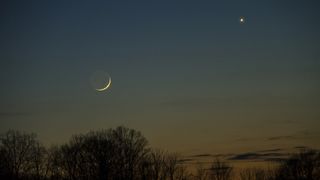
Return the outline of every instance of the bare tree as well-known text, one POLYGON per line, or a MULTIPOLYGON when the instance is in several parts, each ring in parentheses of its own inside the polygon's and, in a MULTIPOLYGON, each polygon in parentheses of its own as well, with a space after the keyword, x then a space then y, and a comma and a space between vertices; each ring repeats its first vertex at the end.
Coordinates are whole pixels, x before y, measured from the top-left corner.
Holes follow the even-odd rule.
POLYGON ((147 154, 140 163, 139 169, 139 173, 138 173, 140 178, 139 179, 143 180, 147 180, 152 179, 152 163, 151 159, 150 154, 147 154))
POLYGON ((179 166, 179 155, 176 153, 168 153, 165 158, 165 171, 168 175, 168 177, 170 180, 174 180, 175 179, 175 175, 179 166))
MULTIPOLYGON (((153 150, 148 147, 148 142, 139 131, 137 131, 121 126, 114 129, 110 129, 90 132, 85 134, 79 134, 72 137, 69 142, 60 146, 56 146, 46 149, 37 139, 35 134, 22 133, 18 131, 10 130, 0 136, 0 179, 26 180, 30 179, 41 180, 85 180, 89 179, 98 180, 182 180, 192 179, 201 180, 230 180, 233 176, 233 167, 226 162, 216 159, 207 170, 198 163, 195 176, 191 175, 187 168, 188 167, 177 153, 170 153, 160 150, 153 150)), ((304 150, 299 153, 294 154, 287 159, 280 163, 279 167, 272 170, 262 169, 245 169, 239 172, 239 179, 250 180, 316 180, 320 179, 320 152, 313 150, 304 150)))
POLYGON ((152 179, 157 180, 161 180, 166 179, 167 175, 166 168, 166 164, 165 164, 167 152, 158 149, 156 150, 151 151, 150 155, 151 157, 151 163, 152 169, 151 167, 152 175, 152 179))
POLYGON ((207 169, 204 168, 202 164, 198 162, 196 166, 196 173, 194 177, 195 180, 207 180, 208 178, 208 174, 207 169))
POLYGON ((191 179, 192 175, 192 174, 188 172, 187 167, 184 165, 180 164, 177 169, 175 175, 175 179, 178 180, 186 180, 191 179))
POLYGON ((112 175, 112 171, 114 160, 115 149, 113 140, 111 138, 111 131, 110 129, 108 130, 103 130, 95 132, 92 131, 84 136, 84 142, 83 149, 86 153, 86 157, 88 168, 87 166, 87 171, 90 171, 91 176, 95 177, 97 179, 107 179, 112 175))
POLYGON ((231 179, 231 173, 233 168, 229 164, 218 159, 216 159, 211 165, 211 166, 209 170, 209 176, 211 180, 227 180, 231 179))
POLYGON ((63 154, 59 146, 53 146, 47 150, 47 172, 46 172, 48 179, 57 180, 63 179, 65 172, 62 166, 64 160, 62 156, 63 156, 63 154))
POLYGON ((52 169, 50 174, 69 179, 106 179, 129 180, 137 179, 140 177, 141 167, 148 165, 149 166, 145 158, 148 152, 147 144, 147 140, 137 131, 123 127, 119 127, 115 129, 102 130, 73 136, 69 143, 63 145, 52 153, 51 157, 55 163, 51 164, 52 169))
POLYGON ((62 145, 60 151, 61 152, 62 160, 60 166, 64 176, 68 179, 69 179, 73 180, 86 178, 88 176, 88 172, 86 168, 86 166, 84 154, 82 147, 83 147, 83 138, 80 136, 75 136, 70 140, 69 144, 62 145))
POLYGON ((33 178, 37 180, 44 179, 47 177, 48 168, 47 159, 47 151, 45 147, 39 142, 36 142, 33 147, 31 156, 32 168, 30 172, 29 170, 29 174, 32 174, 33 178))
POLYGON ((10 171, 10 167, 8 165, 10 164, 6 161, 8 161, 7 156, 6 157, 7 153, 6 151, 2 146, 0 149, 0 179, 9 179, 10 173, 11 175, 10 171))
POLYGON ((140 173, 141 179, 143 179, 150 180, 148 179, 156 180, 165 179, 164 175, 165 176, 166 175, 165 171, 164 160, 165 156, 165 152, 158 149, 154 150, 150 150, 145 156, 142 161, 140 165, 140 173))
POLYGON ((0 146, 1 160, 2 160, 1 164, 6 167, 5 170, 6 172, 1 173, 8 178, 14 179, 18 179, 26 174, 30 174, 30 172, 35 172, 40 178, 40 165, 42 157, 42 151, 36 151, 43 148, 39 146, 42 146, 38 142, 35 134, 22 133, 18 131, 10 130, 1 136, 0 146))
POLYGON ((239 176, 240 180, 271 180, 275 179, 274 171, 269 169, 262 169, 252 168, 248 168, 246 169, 242 169, 240 172, 239 176))
POLYGON ((132 180, 138 177, 137 172, 139 172, 139 166, 141 162, 143 162, 144 158, 147 154, 149 150, 147 147, 148 142, 142 135, 140 132, 121 126, 111 131, 111 138, 114 143, 114 155, 115 161, 114 166, 115 174, 117 174, 117 179, 126 180, 132 180))
POLYGON ((312 150, 308 150, 304 149, 300 153, 294 154, 282 163, 279 168, 277 174, 277 179, 299 180, 316 180, 320 179, 320 153, 316 151, 312 150))

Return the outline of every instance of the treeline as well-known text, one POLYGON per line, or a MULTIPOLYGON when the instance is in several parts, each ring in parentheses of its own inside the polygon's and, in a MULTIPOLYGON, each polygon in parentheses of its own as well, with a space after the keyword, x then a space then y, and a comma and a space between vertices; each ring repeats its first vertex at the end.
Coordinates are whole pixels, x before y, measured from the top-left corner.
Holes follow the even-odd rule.
POLYGON ((209 167, 205 167, 200 164, 196 166, 196 170, 192 172, 188 171, 187 167, 184 163, 183 158, 176 153, 170 153, 165 151, 152 149, 148 145, 147 139, 138 131, 121 126, 114 129, 110 129, 90 132, 86 134, 75 135, 65 144, 48 148, 45 147, 40 143, 35 134, 22 133, 22 132, 11 130, 1 135, 0 150, 0 179, 29 180, 97 180, 187 180, 227 180, 231 179, 250 180, 316 180, 320 179, 320 153, 312 150, 305 150, 293 155, 279 164, 277 167, 270 170, 260 169, 244 169, 240 171, 235 171, 229 163, 216 159, 212 163, 209 167))

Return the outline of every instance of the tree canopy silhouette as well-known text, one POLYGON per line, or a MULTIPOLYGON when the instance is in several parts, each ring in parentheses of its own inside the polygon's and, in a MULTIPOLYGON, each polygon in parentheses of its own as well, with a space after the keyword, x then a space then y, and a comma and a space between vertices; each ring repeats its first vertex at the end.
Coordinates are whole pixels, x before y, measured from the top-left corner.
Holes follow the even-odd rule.
POLYGON ((207 168, 199 164, 194 172, 190 172, 179 154, 157 149, 152 149, 149 145, 147 139, 138 131, 121 126, 114 129, 109 129, 87 132, 89 133, 74 135, 67 143, 46 148, 40 143, 35 134, 10 130, 0 136, 0 179, 25 180, 97 180, 228 180, 232 179, 255 180, 316 180, 320 179, 320 152, 313 150, 304 150, 299 153, 294 154, 287 159, 281 162, 277 168, 271 170, 261 169, 244 169, 239 172, 237 176, 231 164, 225 161, 217 159, 210 164, 207 168))

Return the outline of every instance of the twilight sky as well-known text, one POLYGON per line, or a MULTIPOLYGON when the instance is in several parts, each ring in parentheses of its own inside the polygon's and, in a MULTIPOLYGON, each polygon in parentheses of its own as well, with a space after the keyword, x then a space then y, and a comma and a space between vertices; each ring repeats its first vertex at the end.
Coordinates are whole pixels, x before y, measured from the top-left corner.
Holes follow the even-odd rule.
POLYGON ((316 0, 295 0, 282 1, 276 0, 240 1, 63 1, 0 1, 0 132, 15 129, 37 133, 47 144, 65 142, 72 134, 88 132, 89 130, 114 127, 122 125, 142 131, 152 146, 186 153, 205 152, 230 152, 281 147, 308 146, 320 149, 320 2, 316 0), (99 70, 109 72, 113 82, 109 90, 101 93, 95 91, 90 82, 92 75, 99 70), (245 23, 241 24, 238 19, 245 16, 245 23))

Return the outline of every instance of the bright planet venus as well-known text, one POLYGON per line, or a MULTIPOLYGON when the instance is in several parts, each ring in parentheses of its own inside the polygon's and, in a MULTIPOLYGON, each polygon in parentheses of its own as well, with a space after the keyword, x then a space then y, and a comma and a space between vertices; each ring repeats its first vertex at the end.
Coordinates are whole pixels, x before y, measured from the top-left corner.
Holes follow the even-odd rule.
POLYGON ((244 17, 240 17, 239 21, 241 22, 239 23, 244 23, 245 22, 245 18, 244 17))
POLYGON ((302 147, 320 150, 320 0, 267 0, 245 1, 124 1, 110 0, 93 2, 75 0, 61 1, 37 0, 33 1, 1 0, 0 8, 0 136, 11 129, 38 135, 40 142, 47 146, 67 144, 72 136, 102 129, 115 128, 122 125, 139 131, 148 139, 150 147, 170 152, 176 152, 195 161, 183 161, 195 164, 198 160, 207 164, 218 154, 233 160, 238 164, 253 163, 257 161, 264 165, 274 160, 283 158, 263 156, 268 153, 290 153, 302 147))

